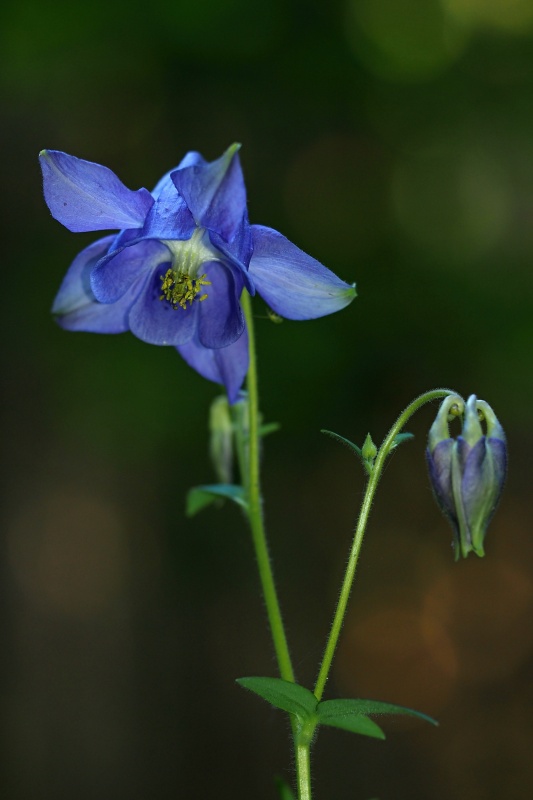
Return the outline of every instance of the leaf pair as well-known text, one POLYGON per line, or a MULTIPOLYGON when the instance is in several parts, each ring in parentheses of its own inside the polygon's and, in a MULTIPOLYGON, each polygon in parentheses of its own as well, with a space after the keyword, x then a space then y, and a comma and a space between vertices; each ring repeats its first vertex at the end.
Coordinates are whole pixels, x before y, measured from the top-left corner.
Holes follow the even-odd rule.
POLYGON ((384 740, 385 735, 382 730, 368 715, 397 714, 414 716, 436 725, 439 724, 430 717, 418 711, 385 702, 360 699, 343 699, 319 701, 311 691, 300 685, 277 678, 263 677, 247 677, 236 680, 242 687, 253 692, 274 706, 295 716, 299 724, 314 727, 325 725, 384 740))

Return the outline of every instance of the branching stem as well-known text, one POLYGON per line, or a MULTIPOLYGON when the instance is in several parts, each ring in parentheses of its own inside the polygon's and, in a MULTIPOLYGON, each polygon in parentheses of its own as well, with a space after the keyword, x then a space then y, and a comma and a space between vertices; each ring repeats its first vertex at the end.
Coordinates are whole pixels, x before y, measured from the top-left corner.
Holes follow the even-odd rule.
POLYGON ((366 527, 372 504, 386 459, 394 445, 396 437, 413 414, 423 405, 431 401, 442 398, 455 393, 447 389, 435 389, 419 396, 403 411, 389 431, 377 453, 367 485, 355 531, 347 566, 338 602, 315 687, 314 693, 318 700, 322 698, 344 620, 366 527))

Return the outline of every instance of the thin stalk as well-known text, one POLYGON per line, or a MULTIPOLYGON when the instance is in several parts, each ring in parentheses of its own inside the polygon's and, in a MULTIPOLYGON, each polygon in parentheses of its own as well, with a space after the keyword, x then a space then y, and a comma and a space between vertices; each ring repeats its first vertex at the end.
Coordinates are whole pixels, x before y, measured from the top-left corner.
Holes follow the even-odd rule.
POLYGON ((297 775, 298 796, 299 800, 311 800, 311 785, 310 762, 310 742, 301 742, 295 741, 295 747, 297 775))
POLYGON ((280 674, 283 679, 294 682, 294 674, 271 565, 263 520, 260 486, 259 449, 259 411, 257 369, 254 328, 250 297, 244 289, 241 299, 248 329, 249 347, 249 367, 247 377, 247 385, 249 409, 249 443, 247 464, 248 476, 245 482, 248 496, 248 515, 264 599, 280 674))
POLYGON ((412 402, 402 413, 391 428, 378 451, 367 485, 355 531, 346 571, 339 598, 314 691, 317 700, 321 700, 329 674, 331 666, 344 620, 366 527, 372 504, 383 469, 386 460, 394 444, 395 439, 411 416, 423 405, 431 401, 442 398, 455 393, 447 389, 436 389, 421 395, 412 402))

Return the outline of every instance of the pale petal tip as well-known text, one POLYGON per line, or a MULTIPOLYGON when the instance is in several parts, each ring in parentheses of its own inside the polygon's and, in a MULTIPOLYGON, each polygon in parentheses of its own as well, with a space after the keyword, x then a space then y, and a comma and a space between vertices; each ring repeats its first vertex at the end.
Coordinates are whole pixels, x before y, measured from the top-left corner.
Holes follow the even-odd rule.
POLYGON ((241 149, 242 145, 241 143, 237 142, 236 142, 226 149, 225 155, 229 158, 230 158, 241 149))
POLYGON ((347 285, 346 289, 341 290, 340 296, 344 298, 346 302, 346 305, 353 301, 357 297, 356 282, 347 285))

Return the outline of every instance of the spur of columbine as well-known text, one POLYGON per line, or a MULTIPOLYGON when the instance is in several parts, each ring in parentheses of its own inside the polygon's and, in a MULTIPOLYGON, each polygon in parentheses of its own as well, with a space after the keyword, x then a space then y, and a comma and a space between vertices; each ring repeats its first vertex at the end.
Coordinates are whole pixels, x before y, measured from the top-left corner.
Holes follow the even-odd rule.
POLYGON ((346 283, 275 230, 248 222, 245 186, 238 154, 239 144, 232 145, 219 159, 208 163, 198 152, 189 152, 175 169, 166 174, 151 193, 143 188, 132 192, 109 168, 49 149, 40 153, 45 198, 53 217, 73 232, 118 230, 91 244, 76 257, 63 280, 52 309, 60 325, 66 329, 102 333, 119 333, 129 330, 140 339, 151 344, 175 346, 186 361, 204 377, 225 385, 230 402, 235 402, 248 368, 248 339, 240 299, 243 291, 258 292, 273 311, 285 318, 296 320, 317 318, 344 308, 355 296, 355 286, 346 283))

